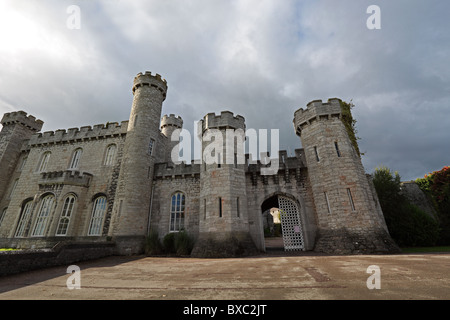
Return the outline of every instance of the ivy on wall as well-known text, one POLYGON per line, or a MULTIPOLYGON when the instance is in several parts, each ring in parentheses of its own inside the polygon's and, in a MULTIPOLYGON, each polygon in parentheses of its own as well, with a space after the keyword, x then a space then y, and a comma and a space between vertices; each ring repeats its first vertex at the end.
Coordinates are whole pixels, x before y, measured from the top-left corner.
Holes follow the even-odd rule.
POLYGON ((359 157, 361 157, 361 155, 357 141, 357 140, 361 139, 356 136, 357 132, 356 127, 356 121, 352 116, 351 109, 355 106, 351 103, 352 102, 348 103, 344 101, 340 101, 341 111, 342 115, 341 119, 345 127, 350 140, 355 150, 359 157))

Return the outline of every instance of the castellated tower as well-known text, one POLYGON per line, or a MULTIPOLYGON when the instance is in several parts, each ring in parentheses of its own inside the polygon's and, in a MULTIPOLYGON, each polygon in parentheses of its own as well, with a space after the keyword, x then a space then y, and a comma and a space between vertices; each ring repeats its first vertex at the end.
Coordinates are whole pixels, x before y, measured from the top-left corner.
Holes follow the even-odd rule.
POLYGON ((390 252, 398 250, 394 242, 390 238, 372 181, 366 175, 360 157, 352 144, 342 119, 342 101, 338 99, 329 99, 327 103, 317 100, 309 103, 306 110, 300 109, 294 113, 294 124, 296 132, 300 137, 304 149, 317 217, 318 236, 316 240, 315 251, 334 253, 365 253, 390 252))
POLYGON ((152 190, 153 173, 157 149, 161 147, 157 145, 158 138, 160 134, 160 121, 163 101, 165 100, 168 87, 166 82, 159 74, 153 75, 149 72, 140 73, 135 77, 133 87, 133 101, 129 121, 118 183, 118 187, 113 208, 112 227, 109 234, 115 238, 119 253, 132 254, 142 251, 143 240, 147 233, 147 229, 152 190))
POLYGON ((182 129, 183 121, 181 117, 177 117, 173 114, 168 115, 164 115, 161 121, 161 133, 168 138, 166 148, 165 162, 172 163, 174 162, 172 161, 177 159, 172 159, 172 152, 178 157, 179 136, 173 137, 178 139, 176 141, 172 141, 172 135, 174 131, 178 129, 182 129))
POLYGON ((30 139, 31 135, 40 131, 43 125, 43 121, 39 120, 23 111, 18 111, 16 112, 6 113, 1 120, 2 128, 0 135, 0 200, 3 199, 9 181, 16 166, 24 140, 30 139))
POLYGON ((199 235, 192 253, 193 256, 202 257, 224 257, 256 253, 256 248, 250 236, 247 203, 244 154, 245 128, 245 120, 241 115, 234 116, 230 111, 225 111, 217 116, 213 113, 206 115, 198 124, 198 135, 202 142, 202 153, 203 157, 200 172, 200 199, 199 222, 199 235))

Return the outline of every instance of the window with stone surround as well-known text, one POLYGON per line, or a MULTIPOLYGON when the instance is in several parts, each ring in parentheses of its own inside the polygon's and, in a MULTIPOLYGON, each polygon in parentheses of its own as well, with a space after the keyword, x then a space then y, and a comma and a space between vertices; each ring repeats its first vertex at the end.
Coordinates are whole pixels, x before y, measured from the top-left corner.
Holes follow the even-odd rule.
POLYGON ((317 162, 321 161, 320 160, 318 153, 318 150, 316 146, 314 146, 315 157, 316 157, 317 162))
POLYGON ((46 229, 48 221, 49 222, 53 208, 55 200, 55 197, 52 195, 48 195, 41 199, 41 201, 40 206, 36 221, 33 229, 32 236, 44 236, 46 229))
POLYGON ((353 199, 351 192, 352 191, 348 188, 347 187, 347 191, 349 199, 349 200, 351 207, 352 211, 356 211, 353 199))
POLYGON ((335 147, 337 154, 338 157, 341 157, 340 148, 339 150, 338 142, 334 142, 335 147))
POLYGON ((155 142, 155 140, 154 139, 150 139, 149 145, 148 148, 148 155, 150 155, 150 157, 153 153, 155 142))
POLYGON ((38 168, 38 172, 43 172, 47 170, 48 164, 51 154, 51 152, 47 151, 41 156, 41 160, 40 160, 38 168))
POLYGON ((173 194, 171 198, 170 221, 170 232, 178 232, 183 230, 184 228, 185 201, 185 196, 182 192, 178 192, 174 194, 173 194))
POLYGON ((18 224, 16 229, 15 236, 16 237, 24 237, 25 235, 25 228, 32 211, 32 205, 33 201, 32 200, 28 200, 23 204, 18 224))
POLYGON ((76 199, 74 195, 70 195, 65 198, 64 203, 59 222, 56 233, 56 236, 65 236, 67 233, 68 227, 73 210, 74 204, 76 199))
POLYGON ((78 169, 80 160, 82 154, 82 150, 81 148, 77 148, 73 153, 71 161, 69 167, 69 169, 78 169))
POLYGON ((114 144, 112 144, 108 146, 106 150, 104 162, 104 165, 108 166, 113 164, 114 162, 115 155, 116 151, 116 145, 114 144))
POLYGON ((6 215, 7 207, 3 209, 0 214, 0 227, 5 216, 6 215))
POLYGON ((327 192, 324 192, 325 202, 326 200, 327 209, 328 213, 331 213, 331 208, 330 206, 327 192))
POLYGON ((104 216, 106 211, 106 197, 104 196, 99 196, 95 198, 92 210, 91 220, 90 223, 88 233, 89 236, 100 236, 102 228, 104 216))
POLYGON ((12 188, 9 195, 9 200, 13 195, 14 193, 18 183, 19 179, 16 179, 13 184, 12 188))

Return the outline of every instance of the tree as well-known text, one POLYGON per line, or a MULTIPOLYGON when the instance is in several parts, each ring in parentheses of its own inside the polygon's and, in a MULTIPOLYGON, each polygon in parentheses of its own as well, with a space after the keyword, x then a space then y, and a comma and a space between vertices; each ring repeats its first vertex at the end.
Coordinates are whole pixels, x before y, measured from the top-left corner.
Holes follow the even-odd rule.
POLYGON ((439 235, 439 223, 418 207, 410 203, 401 193, 401 180, 400 175, 396 172, 392 173, 389 168, 383 166, 376 169, 373 175, 373 181, 385 218, 387 226, 392 237, 399 246, 431 246, 435 245, 439 235))
POLYGON ((441 229, 438 241, 438 244, 442 245, 446 245, 450 244, 450 166, 445 166, 440 171, 436 171, 416 180, 416 182, 424 193, 430 198, 438 214, 441 229))

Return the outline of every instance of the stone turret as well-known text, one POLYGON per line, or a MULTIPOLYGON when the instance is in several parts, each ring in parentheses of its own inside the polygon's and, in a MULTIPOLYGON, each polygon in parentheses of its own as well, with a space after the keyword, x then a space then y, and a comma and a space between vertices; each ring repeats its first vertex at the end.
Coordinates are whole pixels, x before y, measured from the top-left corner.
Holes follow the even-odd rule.
POLYGON ((315 251, 340 253, 369 253, 394 251, 398 249, 389 235, 377 197, 366 175, 359 155, 352 144, 342 119, 342 100, 334 98, 325 103, 320 100, 316 100, 309 103, 306 110, 300 109, 295 112, 294 119, 294 125, 296 132, 300 137, 303 145, 312 189, 317 217, 318 229, 318 237, 316 244, 315 251))
POLYGON ((249 232, 249 224, 247 208, 247 197, 245 183, 245 157, 244 152, 245 130, 245 119, 241 116, 234 116, 230 111, 224 111, 220 115, 208 114, 198 123, 198 133, 202 143, 203 162, 200 171, 200 194, 199 235, 192 253, 193 256, 204 257, 222 257, 251 254, 257 251, 249 232))
POLYGON ((148 222, 152 190, 153 173, 156 153, 162 146, 156 145, 160 134, 160 124, 162 105, 166 97, 168 87, 166 81, 158 74, 154 75, 149 72, 140 73, 135 77, 133 87, 133 101, 125 141, 123 156, 113 210, 113 221, 109 233, 115 238, 119 253, 132 254, 142 251, 143 240, 147 233, 148 222))
POLYGON ((16 111, 18 112, 5 113, 0 123, 3 125, 2 129, 0 133, 0 201, 3 197, 7 187, 20 155, 22 145, 24 140, 28 140, 35 133, 40 131, 43 125, 43 121, 39 120, 23 111, 16 111))
POLYGON ((173 136, 174 131, 178 129, 182 129, 183 125, 183 121, 181 117, 172 114, 168 115, 164 115, 161 121, 161 133, 168 138, 166 148, 166 153, 165 158, 167 162, 171 163, 176 159, 172 159, 172 153, 178 155, 179 135, 173 136))

